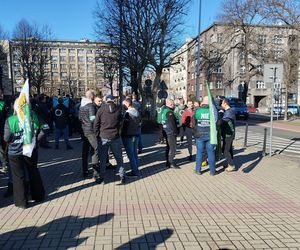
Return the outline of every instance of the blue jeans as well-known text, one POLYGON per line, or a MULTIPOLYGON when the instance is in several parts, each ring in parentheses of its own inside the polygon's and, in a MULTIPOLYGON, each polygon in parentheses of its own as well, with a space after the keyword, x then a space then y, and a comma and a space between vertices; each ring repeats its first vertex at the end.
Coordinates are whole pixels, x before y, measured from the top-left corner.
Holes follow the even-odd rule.
POLYGON ((143 149, 142 135, 141 128, 141 126, 139 130, 138 141, 138 149, 141 150, 143 149))
POLYGON ((123 137, 122 139, 125 150, 129 159, 131 170, 133 174, 138 175, 138 166, 139 168, 138 156, 137 152, 138 146, 139 137, 137 136, 133 136, 131 137, 123 137))
POLYGON ((108 139, 101 139, 100 142, 100 175, 104 175, 106 168, 107 157, 109 148, 110 148, 116 160, 118 168, 119 168, 118 171, 117 175, 119 175, 121 179, 122 178, 123 178, 125 171, 123 164, 122 147, 122 143, 120 137, 112 140, 108 139))
POLYGON ((58 148, 59 144, 59 140, 61 136, 62 133, 63 135, 63 137, 66 145, 69 146, 69 139, 68 141, 69 132, 68 127, 67 127, 63 129, 55 128, 55 146, 57 146, 58 148))
POLYGON ((204 147, 206 147, 206 151, 207 151, 209 167, 211 174, 215 174, 215 152, 215 145, 210 144, 210 140, 209 137, 205 137, 203 138, 196 138, 196 146, 197 150, 196 157, 196 172, 201 172, 201 167, 203 155, 204 147))

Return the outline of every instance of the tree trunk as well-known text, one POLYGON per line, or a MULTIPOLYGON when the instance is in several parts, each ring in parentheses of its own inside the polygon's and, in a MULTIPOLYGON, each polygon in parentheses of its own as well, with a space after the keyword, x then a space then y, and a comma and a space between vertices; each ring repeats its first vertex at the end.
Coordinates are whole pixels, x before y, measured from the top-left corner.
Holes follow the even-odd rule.
POLYGON ((161 81, 161 77, 163 68, 159 67, 157 68, 156 69, 156 73, 152 88, 152 92, 153 96, 152 100, 151 107, 150 115, 151 119, 155 119, 156 104, 157 96, 159 88, 159 85, 161 81))

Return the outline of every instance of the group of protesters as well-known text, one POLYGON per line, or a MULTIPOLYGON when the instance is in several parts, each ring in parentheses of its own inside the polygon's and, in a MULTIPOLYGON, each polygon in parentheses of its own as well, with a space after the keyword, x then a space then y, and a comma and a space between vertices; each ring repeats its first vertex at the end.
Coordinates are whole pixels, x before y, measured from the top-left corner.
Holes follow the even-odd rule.
POLYGON ((176 163, 175 158, 177 142, 177 136, 179 136, 179 142, 182 146, 184 136, 186 136, 189 154, 188 161, 194 161, 192 152, 193 138, 195 139, 196 149, 195 174, 202 175, 201 166, 208 164, 212 176, 216 174, 216 159, 220 159, 221 150, 227 162, 224 166, 227 172, 235 171, 236 169, 233 159, 233 142, 235 135, 235 127, 236 122, 234 109, 230 107, 230 102, 226 99, 209 100, 208 96, 205 96, 200 104, 196 101, 188 100, 186 106, 183 97, 178 97, 177 107, 173 99, 163 100, 157 110, 157 123, 160 124, 160 143, 166 142, 166 167, 174 168, 176 169, 180 168, 176 163), (211 137, 215 133, 216 139, 214 143, 211 137), (211 132, 215 126, 215 131, 211 132))
MULTIPOLYGON (((28 204, 28 195, 31 194, 32 200, 38 202, 43 201, 45 197, 45 192, 40 174, 37 167, 38 159, 38 145, 45 148, 49 148, 47 137, 49 133, 54 132, 55 142, 54 148, 59 150, 59 140, 62 134, 68 151, 73 149, 69 141, 69 137, 74 132, 79 132, 82 140, 82 178, 93 178, 97 184, 105 183, 107 178, 106 173, 107 168, 115 168, 121 184, 125 183, 127 178, 138 178, 140 174, 138 153, 142 152, 141 122, 142 106, 135 94, 124 97, 121 105, 119 105, 113 95, 100 96, 95 94, 93 90, 88 90, 80 101, 71 100, 70 96, 54 98, 49 98, 43 95, 31 97, 31 119, 33 130, 33 137, 37 142, 30 157, 23 155, 22 149, 24 137, 24 132, 19 123, 15 108, 10 105, 5 105, 1 91, 0 95, 0 109, 1 115, 0 124, 1 144, 0 161, 3 166, 8 166, 8 187, 5 197, 13 194, 16 207, 26 208, 28 204), (125 171, 122 152, 123 146, 128 158, 131 171, 125 171), (118 166, 113 166, 109 161, 110 152, 114 157, 118 166), (88 163, 91 155, 91 164, 88 163)), ((218 105, 213 104, 206 95, 200 103, 188 100, 186 105, 183 98, 179 97, 176 105, 173 99, 162 100, 157 109, 156 117, 160 130, 160 143, 166 142, 165 158, 166 157, 166 168, 180 169, 175 159, 177 142, 178 137, 181 148, 184 144, 184 136, 187 140, 188 156, 189 161, 194 162, 192 148, 194 138, 196 145, 195 174, 202 175, 201 166, 208 164, 211 176, 216 174, 216 162, 222 138, 222 152, 227 161, 226 170, 231 171, 236 170, 233 160, 232 144, 235 136, 235 118, 234 111, 226 99, 220 100, 218 105), (216 125, 219 140, 217 144, 211 142, 211 132, 212 122, 216 125)))

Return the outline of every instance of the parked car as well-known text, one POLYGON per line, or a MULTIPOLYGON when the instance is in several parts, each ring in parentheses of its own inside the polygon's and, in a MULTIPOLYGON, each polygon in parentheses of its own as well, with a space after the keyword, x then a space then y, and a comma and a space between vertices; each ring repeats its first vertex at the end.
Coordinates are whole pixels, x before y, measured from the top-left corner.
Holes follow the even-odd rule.
POLYGON ((252 105, 247 105, 248 112, 251 113, 259 113, 259 112, 258 108, 256 108, 252 105))
MULTIPOLYGON (((288 110, 287 114, 290 116, 291 115, 300 115, 300 106, 296 104, 288 104, 288 110)), ((273 110, 273 114, 279 114, 283 115, 285 112, 285 107, 283 106, 277 106, 279 107, 274 107, 273 110)))
MULTIPOLYGON (((227 98, 229 102, 231 107, 235 110, 235 114, 237 119, 239 118, 248 119, 249 115, 249 112, 247 106, 243 100, 237 98, 231 97, 227 97, 227 98)), ((218 110, 219 108, 220 110, 220 104, 222 99, 224 99, 224 97, 222 96, 217 96, 215 100, 215 102, 218 110)))

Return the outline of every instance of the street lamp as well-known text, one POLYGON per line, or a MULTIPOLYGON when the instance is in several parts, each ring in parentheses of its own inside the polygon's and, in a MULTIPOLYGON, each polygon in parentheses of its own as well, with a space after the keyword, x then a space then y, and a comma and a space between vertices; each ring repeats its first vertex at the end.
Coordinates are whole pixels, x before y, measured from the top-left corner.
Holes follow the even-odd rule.
POLYGON ((197 62, 196 79, 196 100, 199 101, 199 87, 200 69, 200 46, 201 24, 201 10, 202 0, 199 0, 199 12, 198 33, 198 37, 197 54, 197 62))

